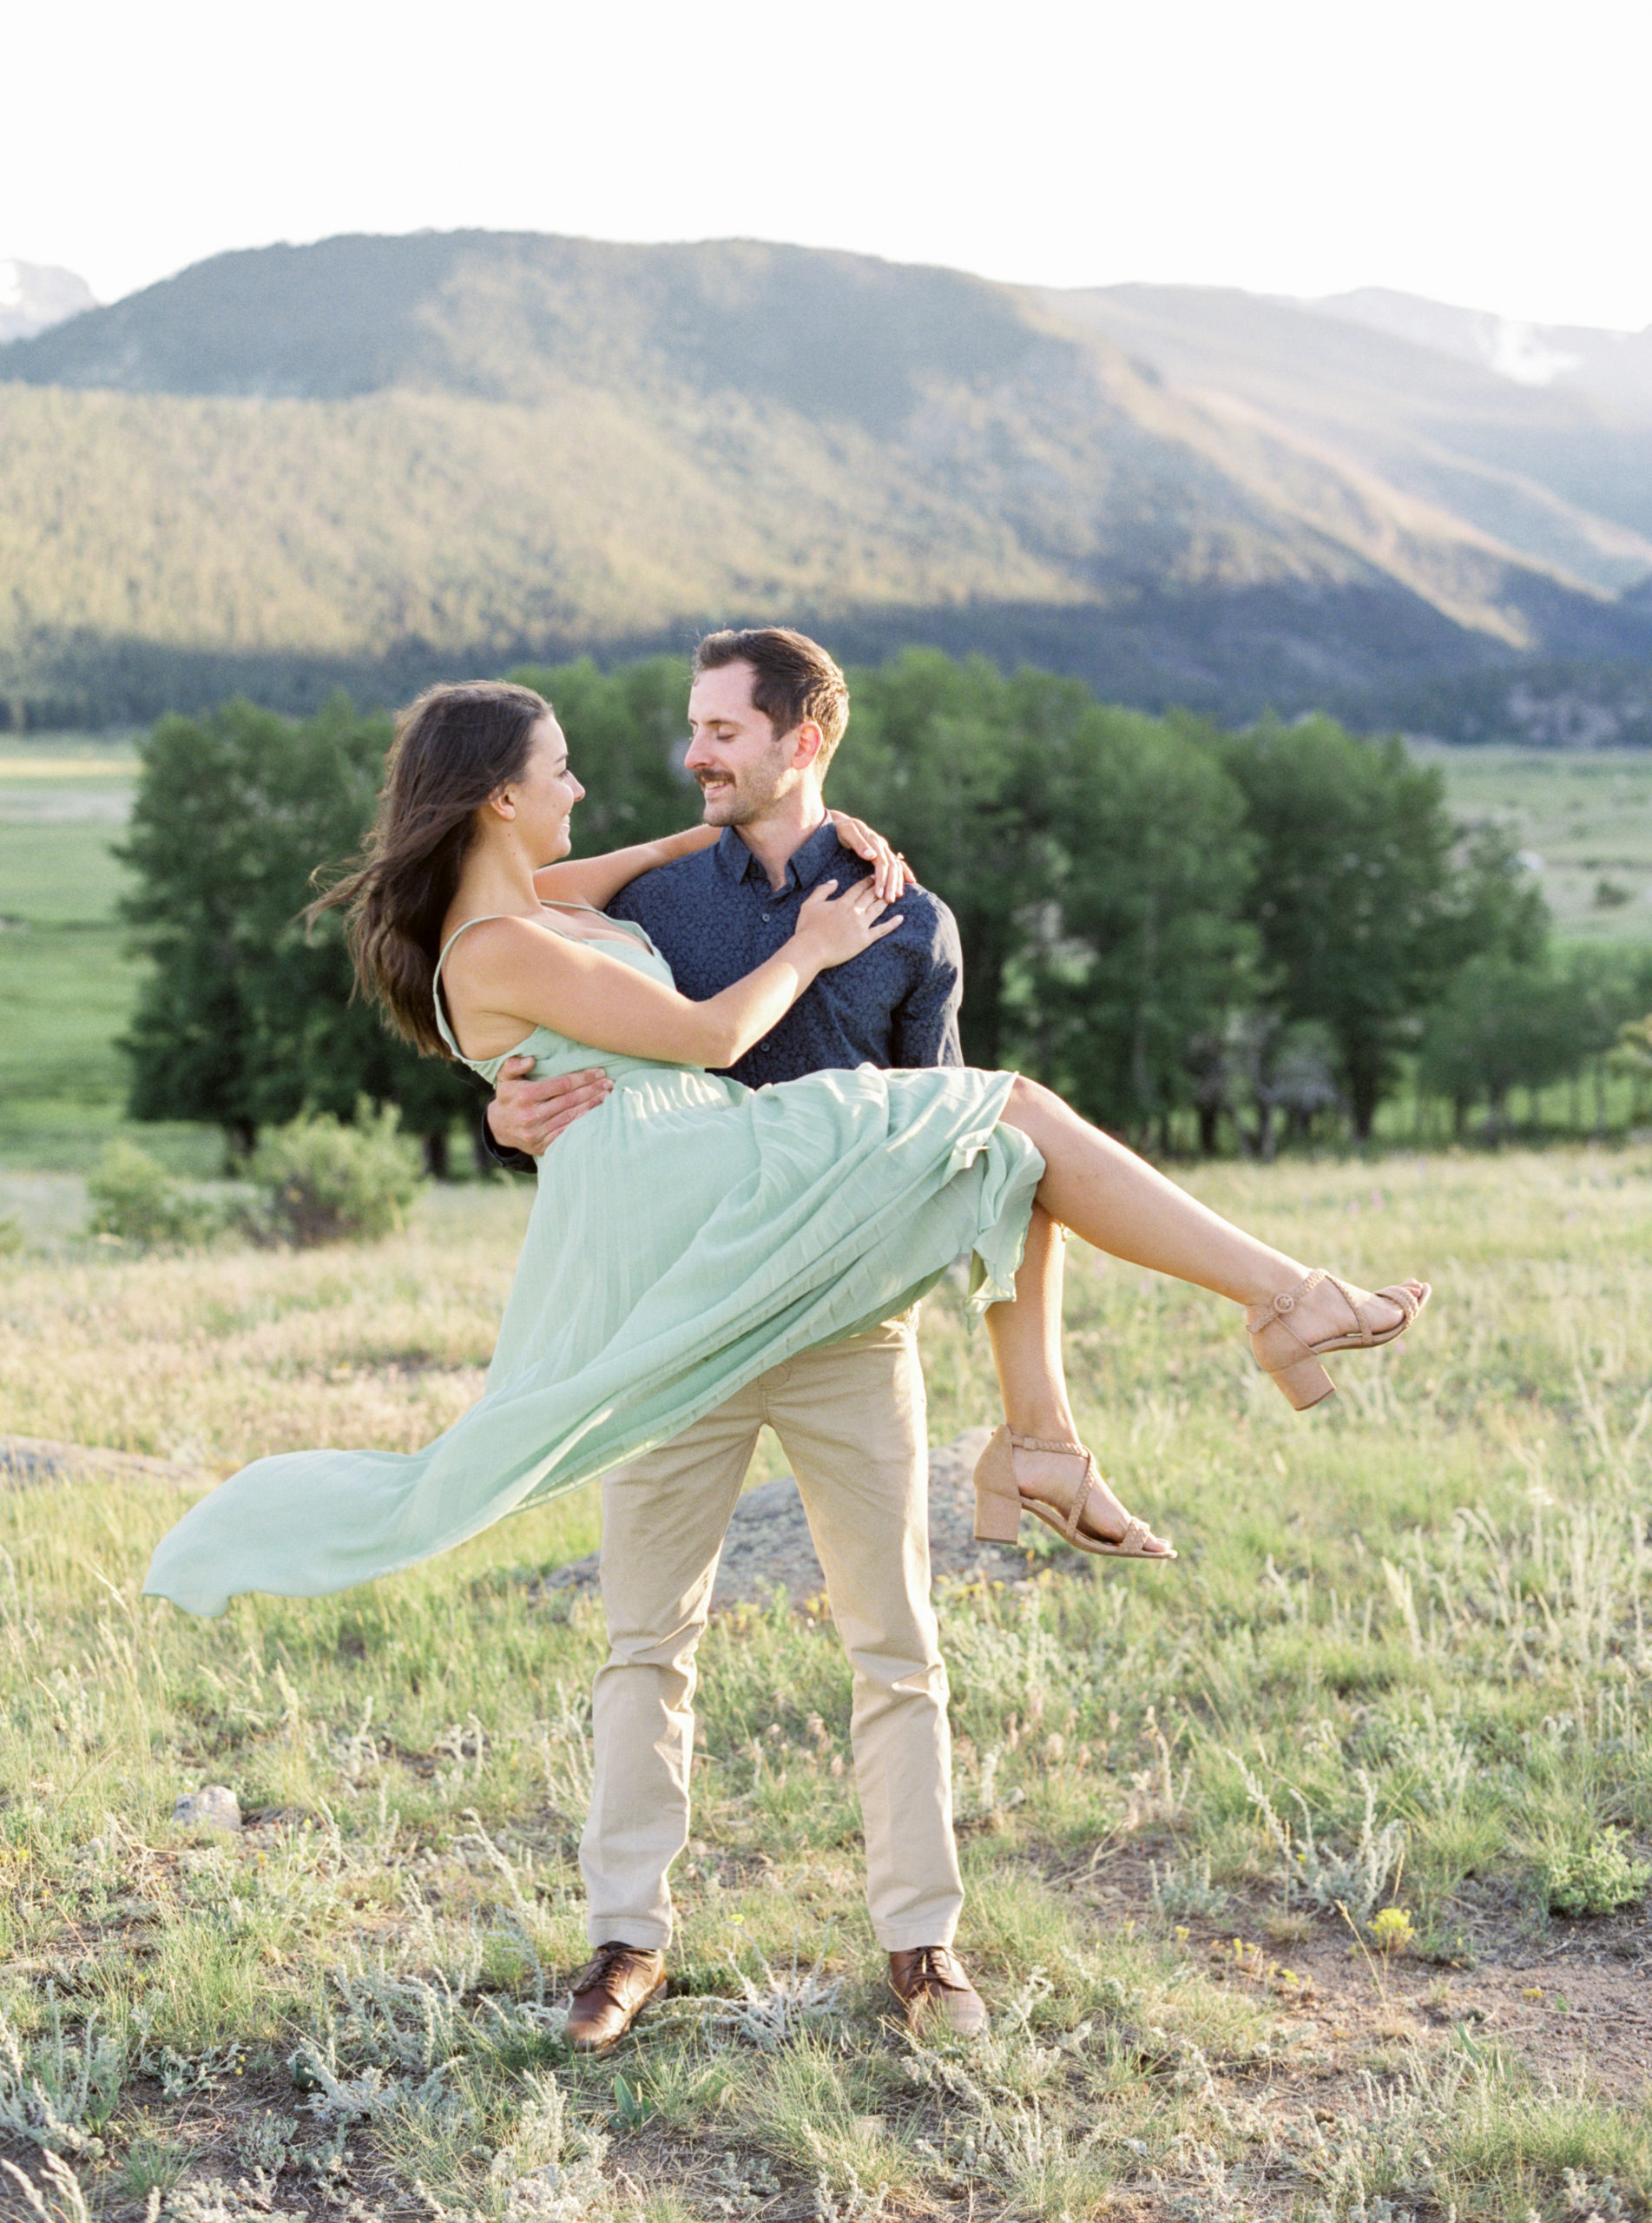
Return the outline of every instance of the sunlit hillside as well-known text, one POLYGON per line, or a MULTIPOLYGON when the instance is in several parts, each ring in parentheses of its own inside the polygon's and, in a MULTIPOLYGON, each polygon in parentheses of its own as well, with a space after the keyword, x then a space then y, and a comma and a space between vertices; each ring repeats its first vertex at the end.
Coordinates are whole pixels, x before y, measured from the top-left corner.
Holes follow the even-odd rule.
POLYGON ((1421 675, 1474 673, 1521 654, 1632 658, 1652 640, 1652 617, 1617 591, 1652 564, 1652 516, 1634 511, 1633 487, 1652 481, 1652 433, 1578 397, 1531 393, 1391 336, 1256 302, 1217 315, 1203 295, 1056 294, 844 254, 738 242, 646 248, 511 234, 346 239, 226 256, 0 350, 0 691, 34 725, 213 700, 236 686, 296 706, 339 681, 383 694, 461 659, 681 641, 708 619, 801 615, 857 656, 915 638, 1078 670, 1113 698, 1223 710, 1357 703, 1421 675), (1580 440, 1622 498, 1591 505, 1580 440))

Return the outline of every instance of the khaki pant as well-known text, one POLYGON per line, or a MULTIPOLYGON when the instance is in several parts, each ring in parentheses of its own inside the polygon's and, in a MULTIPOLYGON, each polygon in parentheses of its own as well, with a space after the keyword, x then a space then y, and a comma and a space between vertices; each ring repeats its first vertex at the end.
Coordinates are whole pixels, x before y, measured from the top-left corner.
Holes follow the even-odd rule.
POLYGON ((912 1315, 779 1365, 671 1442, 603 1478, 602 1584, 611 1651, 595 1683, 595 1785, 581 1850, 590 1940, 662 1949, 672 1934, 668 1867, 688 1841, 696 1645, 707 1621, 718 1557, 761 1426, 773 1427, 792 1465, 822 1567, 833 1617, 852 1666, 852 1743, 864 1826, 869 1910, 879 1943, 887 1951, 951 1943, 963 1895, 951 1824, 948 1688, 929 1595, 925 1402, 912 1315))

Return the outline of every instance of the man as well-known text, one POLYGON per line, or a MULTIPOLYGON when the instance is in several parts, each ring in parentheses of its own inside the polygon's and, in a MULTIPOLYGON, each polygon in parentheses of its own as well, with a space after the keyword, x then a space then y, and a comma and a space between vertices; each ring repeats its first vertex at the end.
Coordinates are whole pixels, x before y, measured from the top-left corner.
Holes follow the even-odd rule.
MULTIPOLYGON (((869 1911, 896 1993, 913 2026, 930 2015, 966 2036, 984 2028, 985 2009, 951 1949, 963 1897, 951 1823, 947 1685, 929 1593, 925 1402, 912 1311, 776 1367, 672 1442, 603 1477, 601 1573, 610 1651, 594 1686, 595 1784, 581 1854, 595 1957, 576 1985, 568 2031, 582 2050, 612 2045, 663 1983, 672 1918, 668 1870, 688 1840, 695 1646, 706 1624, 717 1561, 760 1428, 772 1426, 791 1461, 853 1674, 852 1743, 864 1823, 869 1911)), ((867 867, 839 844, 821 797, 824 775, 848 719, 843 674, 819 644, 786 629, 717 632, 700 643, 690 696, 688 769, 701 785, 706 822, 725 829, 716 845, 633 881, 609 909, 648 930, 688 997, 708 999, 772 955, 791 934, 800 902, 823 880, 846 889, 867 867)), ((753 1087, 828 1068, 959 1065, 960 954, 948 908, 916 887, 898 899, 904 924, 852 964, 825 972, 732 1072, 753 1087)), ((532 1152, 602 1097, 599 1077, 543 1081, 502 1078, 488 1118, 496 1141, 532 1152)))

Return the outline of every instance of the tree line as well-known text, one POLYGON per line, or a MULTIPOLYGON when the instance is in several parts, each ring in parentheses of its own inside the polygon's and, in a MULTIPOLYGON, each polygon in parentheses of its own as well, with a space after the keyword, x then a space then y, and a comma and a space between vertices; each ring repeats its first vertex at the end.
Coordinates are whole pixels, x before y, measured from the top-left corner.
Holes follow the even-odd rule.
MULTIPOLYGON (((1090 1117, 1149 1147, 1240 1148, 1266 1158, 1287 1137, 1339 1132, 1367 1141, 1383 1102, 1408 1079, 1468 1119, 1478 1105, 1497 1131, 1512 1093, 1604 1069, 1609 1054, 1648 1071, 1652 1059, 1624 1029, 1652 1007, 1652 953, 1556 954, 1546 907, 1502 828, 1455 822, 1439 772, 1413 762, 1399 742, 1357 739, 1326 716, 1229 731, 1184 713, 1156 717, 1099 703, 1079 680, 911 649, 876 669, 850 672, 853 711, 828 794, 885 831, 957 914, 964 953, 964 1046, 971 1063, 1018 1067, 1050 1082, 1090 1117)), ((477 1106, 477 1085, 456 1069, 415 1059, 351 993, 338 918, 306 933, 299 918, 314 867, 344 864, 370 821, 391 725, 338 699, 312 719, 293 722, 239 702, 200 718, 164 718, 148 738, 125 856, 137 877, 126 914, 153 962, 128 1038, 134 1116, 214 1121, 245 1151, 260 1127, 314 1108, 349 1118, 359 1100, 395 1103, 439 1172, 457 1115, 477 1106)), ((579 854, 671 832, 698 817, 698 794, 682 769, 688 666, 664 656, 603 671, 589 662, 511 673, 555 702, 588 796, 573 821, 579 854)))

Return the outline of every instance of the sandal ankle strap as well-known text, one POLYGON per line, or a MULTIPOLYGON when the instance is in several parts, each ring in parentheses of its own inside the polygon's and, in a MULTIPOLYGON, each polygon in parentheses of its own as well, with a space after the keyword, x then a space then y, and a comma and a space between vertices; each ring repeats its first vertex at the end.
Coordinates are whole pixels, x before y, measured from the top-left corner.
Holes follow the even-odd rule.
POLYGON ((1086 1445, 1070 1440, 1050 1439, 1018 1434, 1006 1428, 1010 1441, 1014 1448, 1041 1450, 1089 1457, 1091 1454, 1086 1445))
POLYGON ((1247 1311, 1246 1323, 1248 1332, 1254 1336, 1274 1322, 1286 1323, 1302 1301, 1331 1276, 1327 1269, 1319 1268, 1313 1270, 1290 1290, 1278 1293, 1266 1303, 1251 1308, 1247 1311))

